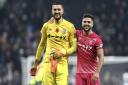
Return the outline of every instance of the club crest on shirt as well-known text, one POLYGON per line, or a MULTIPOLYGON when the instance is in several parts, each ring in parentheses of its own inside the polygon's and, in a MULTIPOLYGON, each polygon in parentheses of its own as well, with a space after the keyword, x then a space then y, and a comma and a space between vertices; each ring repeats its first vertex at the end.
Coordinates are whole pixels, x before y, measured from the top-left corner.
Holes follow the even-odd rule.
POLYGON ((66 30, 67 32, 66 28, 63 28, 62 30, 62 34, 66 34, 66 30))
POLYGON ((96 39, 95 38, 92 39, 95 43, 96 39))
POLYGON ((91 44, 97 41, 96 40, 94 37, 93 39, 91 39, 89 40, 89 44, 91 44))

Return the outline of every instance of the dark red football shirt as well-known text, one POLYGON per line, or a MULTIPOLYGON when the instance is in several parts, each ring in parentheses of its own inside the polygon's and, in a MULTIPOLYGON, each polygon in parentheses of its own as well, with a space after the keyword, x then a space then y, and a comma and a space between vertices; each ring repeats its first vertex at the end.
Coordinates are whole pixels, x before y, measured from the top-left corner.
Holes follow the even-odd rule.
POLYGON ((103 48, 103 45, 101 37, 99 36, 94 32, 92 34, 86 35, 84 31, 85 30, 78 30, 76 31, 77 39, 77 62, 78 60, 77 65, 77 73, 94 73, 96 71, 98 60, 97 53, 97 49, 102 48, 103 48))

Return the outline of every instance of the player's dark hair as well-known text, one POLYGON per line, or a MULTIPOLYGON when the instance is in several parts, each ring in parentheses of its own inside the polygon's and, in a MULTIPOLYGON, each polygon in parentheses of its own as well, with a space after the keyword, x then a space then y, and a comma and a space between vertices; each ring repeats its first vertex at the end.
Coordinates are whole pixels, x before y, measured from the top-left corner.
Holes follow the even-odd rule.
POLYGON ((85 14, 84 13, 83 18, 91 18, 94 22, 94 16, 90 14, 85 14))
POLYGON ((62 5, 63 9, 64 8, 62 3, 60 1, 56 0, 55 0, 52 5, 62 5))

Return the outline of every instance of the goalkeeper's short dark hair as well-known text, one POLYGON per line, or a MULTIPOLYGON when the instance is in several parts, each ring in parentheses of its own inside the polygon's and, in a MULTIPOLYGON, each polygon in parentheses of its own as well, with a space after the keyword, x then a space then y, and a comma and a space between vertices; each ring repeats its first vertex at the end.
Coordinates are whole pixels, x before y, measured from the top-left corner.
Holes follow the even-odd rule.
POLYGON ((63 7, 63 3, 57 0, 54 0, 52 4, 53 5, 62 5, 63 7))

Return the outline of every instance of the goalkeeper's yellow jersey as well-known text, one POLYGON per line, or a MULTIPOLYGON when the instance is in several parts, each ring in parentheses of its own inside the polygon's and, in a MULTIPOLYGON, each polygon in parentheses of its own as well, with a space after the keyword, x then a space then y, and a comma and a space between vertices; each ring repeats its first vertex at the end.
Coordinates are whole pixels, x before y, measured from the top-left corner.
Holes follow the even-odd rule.
POLYGON ((74 25, 68 21, 64 19, 61 19, 59 23, 56 23, 54 20, 52 23, 50 22, 49 21, 44 24, 41 30, 41 34, 42 34, 40 43, 39 44, 36 55, 36 59, 39 60, 40 60, 41 56, 42 58, 42 53, 43 53, 45 49, 44 59, 43 57, 43 62, 49 62, 50 53, 52 52, 52 49, 56 49, 60 51, 65 55, 63 56, 62 57, 62 58, 60 62, 63 63, 67 63, 67 55, 65 54, 69 54, 68 55, 72 53, 76 50, 76 44, 75 29, 74 25))

